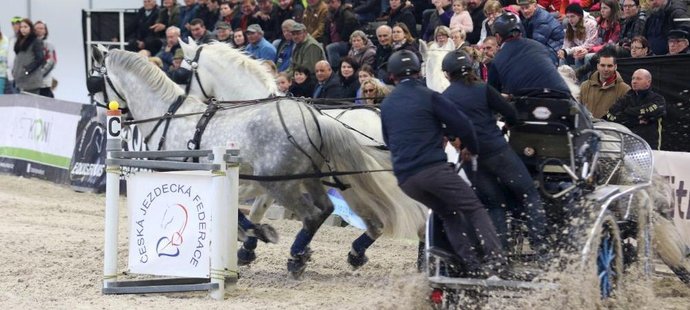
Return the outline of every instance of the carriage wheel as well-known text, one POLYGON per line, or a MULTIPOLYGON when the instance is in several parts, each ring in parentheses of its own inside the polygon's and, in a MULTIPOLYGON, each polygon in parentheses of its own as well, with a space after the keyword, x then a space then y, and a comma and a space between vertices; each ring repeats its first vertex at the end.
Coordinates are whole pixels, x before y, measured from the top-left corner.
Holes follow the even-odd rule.
POLYGON ((589 256, 584 266, 585 270, 596 269, 598 285, 600 290, 600 298, 605 299, 611 297, 616 289, 620 288, 623 271, 623 261, 622 244, 620 236, 620 231, 615 219, 608 211, 600 225, 595 229, 593 242, 590 246, 589 256))

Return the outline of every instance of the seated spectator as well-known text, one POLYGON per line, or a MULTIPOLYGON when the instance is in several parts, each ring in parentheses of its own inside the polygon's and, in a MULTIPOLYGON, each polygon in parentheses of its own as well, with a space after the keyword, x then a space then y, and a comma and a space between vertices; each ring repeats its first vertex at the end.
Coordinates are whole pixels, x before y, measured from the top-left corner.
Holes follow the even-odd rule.
MULTIPOLYGON (((483 11, 486 17, 481 23, 481 31, 480 35, 479 42, 483 42, 487 36, 493 36, 493 31, 492 26, 495 19, 497 17, 504 13, 503 7, 500 1, 496 0, 489 0, 485 3, 483 11)), ((470 30, 465 32, 472 32, 473 29, 470 30)))
POLYGON ((455 49, 459 49, 465 46, 468 46, 469 44, 466 40, 466 33, 464 30, 460 29, 454 29, 456 30, 451 30, 450 34, 450 38, 452 41, 455 48, 455 49))
POLYGON ((412 37, 418 37, 416 25, 417 25, 413 10, 412 8, 404 5, 401 0, 389 0, 390 6, 389 12, 386 14, 388 17, 386 23, 389 27, 393 28, 397 24, 401 23, 405 24, 408 31, 412 37))
POLYGON ((317 82, 313 93, 312 98, 316 99, 321 98, 342 98, 342 91, 338 75, 334 74, 330 64, 326 60, 321 60, 316 63, 315 68, 315 74, 317 82))
POLYGON ((316 63, 320 60, 325 59, 325 55, 321 46, 306 30, 306 26, 296 22, 291 29, 293 40, 296 45, 292 57, 290 67, 288 73, 292 72, 293 69, 298 67, 311 68, 315 68, 316 63))
POLYGON ((291 86, 290 85, 289 92, 295 97, 310 97, 313 95, 316 82, 312 77, 310 70, 304 67, 297 67, 293 69, 294 73, 291 86))
POLYGON ((392 41, 392 30, 390 26, 386 25, 382 25, 377 28, 376 33, 378 41, 376 48, 376 53, 374 65, 373 67, 376 73, 376 77, 388 84, 392 84, 393 82, 389 80, 389 75, 387 69, 387 65, 388 59, 393 52, 392 41))
POLYGON ((659 150, 660 146, 662 129, 662 120, 666 113, 665 98, 652 90, 651 89, 652 76, 646 69, 638 69, 633 74, 631 81, 632 89, 627 92, 623 97, 619 98, 606 115, 605 119, 622 124, 641 137, 648 143, 653 150, 659 150))
POLYGON ((267 41, 272 42, 280 37, 281 27, 282 20, 278 20, 277 12, 278 10, 278 6, 273 4, 275 3, 271 0, 258 0, 258 10, 254 13, 254 17, 258 25, 263 29, 264 33, 264 37, 267 41))
POLYGON ((619 45, 629 48, 631 43, 632 38, 644 34, 644 29, 647 17, 646 12, 640 9, 639 0, 625 0, 622 2, 623 12, 623 20, 621 28, 621 32, 619 40, 619 45))
POLYGON ((671 30, 668 35, 668 48, 669 52, 668 55, 687 54, 688 52, 688 32, 683 30, 677 29, 675 30, 671 30))
POLYGON ((125 25, 125 36, 128 41, 128 45, 126 46, 126 50, 136 52, 143 49, 146 49, 153 54, 157 53, 162 46, 162 43, 159 36, 153 31, 152 27, 158 18, 159 10, 155 0, 143 0, 143 6, 138 10, 135 18, 125 25))
POLYGON ((453 41, 449 40, 450 34, 450 28, 443 26, 438 26, 435 31, 434 38, 435 40, 429 44, 429 48, 434 49, 446 50, 450 51, 455 49, 455 45, 453 41))
POLYGON ((290 64, 295 44, 293 40, 291 30, 293 26, 296 22, 291 19, 287 19, 282 22, 281 28, 282 32, 282 39, 278 40, 279 41, 276 48, 277 52, 276 60, 276 64, 279 72, 283 72, 289 69, 290 64))
POLYGON ((256 0, 243 0, 240 7, 241 9, 241 14, 237 21, 237 25, 234 25, 236 32, 238 27, 243 31, 247 31, 248 27, 253 24, 258 24, 259 20, 253 15, 258 12, 256 0))
POLYGON ((166 71, 166 75, 172 80, 179 84, 183 84, 188 82, 184 79, 183 75, 190 70, 185 69, 180 67, 184 58, 184 54, 182 49, 177 49, 174 55, 172 63, 166 71))
POLYGON ((281 25, 283 25, 284 21, 290 19, 301 23, 303 20, 304 11, 304 7, 301 1, 287 0, 279 0, 278 3, 278 8, 276 12, 276 16, 277 22, 281 25))
POLYGON ((234 6, 229 2, 223 2, 219 4, 219 20, 217 24, 216 25, 216 30, 218 29, 218 25, 222 22, 226 23, 232 27, 233 22, 237 13, 237 11, 235 11, 234 6))
POLYGON ((269 42, 264 37, 264 33, 262 28, 257 24, 253 24, 247 27, 247 40, 249 43, 245 51, 249 54, 256 59, 268 60, 273 61, 276 57, 276 48, 269 42))
POLYGON ((376 53, 376 48, 372 42, 368 38, 364 32, 360 30, 356 30, 351 34, 349 39, 350 41, 351 47, 347 55, 349 57, 355 60, 360 67, 365 64, 372 65, 374 64, 376 53))
POLYGON ((238 27, 233 34, 233 46, 237 49, 241 51, 245 51, 247 47, 247 43, 245 35, 243 31, 239 28, 238 27))
POLYGON ((524 37, 532 39, 546 46, 549 51, 554 66, 558 65, 557 51, 563 48, 564 33, 563 28, 560 22, 545 10, 537 5, 535 0, 517 0, 520 7, 520 17, 524 32, 524 37))
POLYGON ((421 38, 427 42, 432 40, 435 29, 439 26, 450 26, 450 21, 454 13, 452 4, 450 0, 435 0, 431 2, 435 5, 435 7, 428 16, 428 21, 424 19, 422 27, 424 29, 421 38))
POLYGON ((215 30, 216 28, 215 34, 216 40, 219 42, 225 43, 231 45, 229 46, 234 46, 233 41, 233 33, 230 24, 226 22, 222 21, 221 21, 216 24, 215 30))
POLYGON ((199 18, 194 18, 190 23, 190 30, 191 36, 195 41, 198 45, 209 43, 213 40, 213 36, 211 34, 206 28, 203 20, 199 18))
POLYGON ((416 54, 418 57, 418 59, 423 59, 420 53, 416 43, 409 30, 404 23, 396 23, 392 29, 392 40, 393 52, 404 49, 409 50, 416 54))
POLYGON ((323 44, 324 35, 327 33, 325 26, 325 21, 329 13, 328 6, 324 1, 320 0, 307 0, 308 4, 304 12, 303 22, 306 28, 307 33, 313 38, 319 42, 323 44))
MULTIPOLYGON (((467 9, 471 16, 473 21, 473 25, 481 25, 486 18, 484 13, 484 9, 486 1, 484 0, 467 0, 467 9)), ((477 44, 482 41, 480 41, 481 31, 481 27, 475 26, 471 32, 466 33, 467 38, 466 40, 471 44, 477 44)))
POLYGON ((325 23, 328 30, 325 34, 325 38, 321 42, 327 43, 326 48, 326 55, 329 62, 334 65, 340 63, 340 58, 348 54, 350 48, 348 42, 352 33, 358 28, 358 22, 350 6, 343 5, 341 0, 328 0, 329 13, 325 23))
POLYGON ((357 72, 359 68, 359 64, 353 59, 349 57, 345 57, 341 59, 339 74, 338 73, 339 77, 341 90, 340 98, 356 98, 357 91, 360 87, 357 72))
POLYGON ((279 93, 278 95, 292 95, 290 92, 290 88, 292 83, 292 79, 290 77, 287 73, 282 72, 277 74, 276 83, 277 84, 279 93))
POLYGON ((481 61, 480 65, 479 76, 484 82, 488 82, 488 76, 489 66, 499 49, 498 42, 494 36, 487 36, 482 42, 481 47, 481 61))
POLYGON ((189 23, 192 19, 197 18, 198 13, 200 6, 195 0, 184 0, 185 5, 180 7, 180 21, 178 26, 181 30, 181 37, 185 39, 190 35, 189 28, 189 23))
POLYGON ((179 38, 181 33, 180 29, 176 26, 170 26, 166 31, 166 44, 164 48, 162 48, 156 56, 160 58, 163 63, 163 70, 167 72, 169 67, 172 65, 174 55, 176 51, 180 48, 179 43, 179 38))
POLYGON ((219 0, 208 0, 204 1, 200 1, 200 6, 197 18, 203 19, 204 26, 212 32, 220 17, 220 11, 219 0))
POLYGON ((598 40, 597 31, 597 21, 587 13, 583 11, 579 4, 573 3, 566 8, 566 15, 567 23, 563 49, 559 50, 557 54, 563 64, 574 65, 574 67, 581 67, 585 62, 585 57, 598 40))
POLYGON ((383 100, 391 91, 389 87, 384 84, 379 80, 375 78, 368 78, 361 82, 362 84, 361 88, 362 90, 362 94, 364 98, 360 104, 370 104, 368 105, 380 104, 383 100))
POLYGON ((597 27, 598 37, 597 44, 590 48, 590 52, 593 53, 599 52, 605 45, 612 44, 617 44, 620 37, 621 28, 620 21, 620 6, 618 0, 602 0, 601 4, 600 15, 597 20, 598 28, 597 27))
POLYGON ((651 51, 649 47, 647 39, 641 36, 637 36, 631 39, 630 49, 631 57, 636 58, 651 56, 651 51))
MULTIPOLYGON (((452 7, 453 14, 450 20, 449 29, 462 29, 466 32, 471 32, 474 28, 471 16, 467 10, 465 5, 464 0, 453 0, 452 7)), ((486 5, 485 7, 485 13, 486 11, 486 5)))
POLYGON ((363 104, 365 103, 363 99, 358 99, 363 97, 362 91, 362 87, 361 86, 363 81, 370 78, 376 78, 374 70, 370 65, 365 64, 361 66, 357 74, 358 76, 358 80, 360 84, 360 88, 357 90, 356 97, 355 103, 358 104, 363 104))
POLYGON ((357 19, 360 24, 365 24, 373 21, 380 15, 381 9, 380 0, 353 0, 352 3, 353 12, 354 12, 357 19))
POLYGON ((666 55, 668 52, 668 34, 673 29, 682 29, 688 31, 690 28, 690 22, 682 19, 688 19, 687 4, 683 0, 655 0, 649 2, 651 5, 650 13, 645 25, 644 37, 649 41, 649 45, 651 52, 655 55, 666 55), (675 19, 680 19, 677 23, 675 19))
POLYGON ((163 7, 159 9, 158 17, 154 25, 150 27, 153 31, 161 36, 162 33, 169 27, 178 25, 180 22, 180 10, 178 4, 176 0, 163 0, 163 7))

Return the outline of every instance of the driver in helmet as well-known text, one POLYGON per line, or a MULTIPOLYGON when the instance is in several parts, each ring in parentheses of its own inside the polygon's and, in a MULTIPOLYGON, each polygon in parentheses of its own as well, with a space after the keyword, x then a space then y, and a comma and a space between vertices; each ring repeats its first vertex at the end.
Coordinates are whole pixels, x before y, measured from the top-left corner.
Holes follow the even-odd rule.
POLYGON ((492 27, 498 43, 501 47, 490 65, 488 75, 488 83, 496 89, 505 94, 512 95, 517 95, 527 90, 547 89, 557 97, 570 98, 571 94, 565 82, 550 59, 550 51, 542 43, 523 37, 523 29, 516 15, 512 13, 505 13, 496 18, 492 27))
POLYGON ((383 137, 391 152, 394 173, 400 187, 407 195, 429 207, 441 218, 446 235, 455 253, 460 259, 468 277, 487 277, 500 274, 508 266, 493 224, 486 210, 469 185, 462 180, 447 163, 443 145, 443 136, 447 134, 459 137, 472 155, 478 153, 478 144, 471 121, 451 102, 439 93, 429 89, 419 80, 420 62, 415 54, 407 50, 400 50, 391 55, 386 68, 397 86, 384 100, 381 105, 381 116, 383 137))
MULTIPOLYGON (((539 194, 523 162, 508 144, 496 122, 495 113, 501 114, 510 127, 516 123, 517 113, 513 106, 507 103, 497 90, 483 82, 474 72, 472 58, 463 51, 457 50, 447 53, 442 62, 442 69, 451 83, 449 87, 443 92, 443 96, 454 103, 458 109, 471 119, 477 134, 479 147, 478 168, 475 173, 467 173, 468 177, 477 190, 480 198, 487 207, 503 246, 508 248, 506 212, 507 200, 502 189, 507 188, 512 196, 520 201, 522 207, 517 213, 527 214, 527 222, 530 228, 528 236, 530 243, 537 252, 546 252, 547 248, 544 243, 546 224, 544 208, 539 194)), ((463 155, 463 160, 467 161, 468 157, 463 155)), ((461 154, 467 153, 464 149, 461 154)))

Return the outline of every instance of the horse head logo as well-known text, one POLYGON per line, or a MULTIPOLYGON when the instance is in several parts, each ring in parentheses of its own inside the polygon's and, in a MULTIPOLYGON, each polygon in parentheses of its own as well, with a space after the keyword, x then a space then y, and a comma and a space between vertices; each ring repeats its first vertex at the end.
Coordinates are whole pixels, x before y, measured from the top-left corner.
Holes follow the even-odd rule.
POLYGON ((178 256, 180 252, 179 248, 184 242, 183 234, 188 222, 188 212, 186 206, 179 204, 175 204, 167 207, 162 217, 160 227, 163 232, 163 237, 159 238, 156 245, 156 252, 159 257, 167 256, 168 257, 174 257, 178 256))

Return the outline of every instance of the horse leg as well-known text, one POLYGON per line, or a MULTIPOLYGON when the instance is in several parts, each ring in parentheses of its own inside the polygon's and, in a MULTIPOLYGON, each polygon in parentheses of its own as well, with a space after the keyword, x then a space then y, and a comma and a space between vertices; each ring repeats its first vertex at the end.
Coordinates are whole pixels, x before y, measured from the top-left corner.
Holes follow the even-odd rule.
POLYGON ((258 240, 268 243, 278 243, 278 235, 276 230, 271 226, 267 224, 253 224, 260 222, 268 208, 273 203, 273 199, 267 194, 263 194, 256 197, 253 203, 249 219, 240 212, 238 217, 240 226, 247 236, 243 243, 242 247, 238 251, 238 265, 248 265, 256 259, 255 250, 257 246, 258 240))
POLYGON ((254 201, 250 213, 250 220, 255 223, 260 223, 268 209, 273 203, 274 199, 267 194, 262 194, 264 195, 257 196, 254 201))
POLYGON ((364 220, 368 230, 361 235, 354 241, 353 241, 351 250, 348 252, 347 261, 354 270, 359 268, 368 262, 368 258, 365 252, 382 234, 381 229, 382 225, 379 221, 371 220, 364 220))

